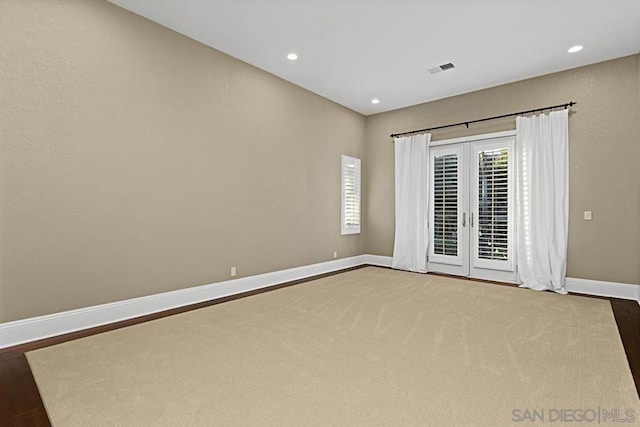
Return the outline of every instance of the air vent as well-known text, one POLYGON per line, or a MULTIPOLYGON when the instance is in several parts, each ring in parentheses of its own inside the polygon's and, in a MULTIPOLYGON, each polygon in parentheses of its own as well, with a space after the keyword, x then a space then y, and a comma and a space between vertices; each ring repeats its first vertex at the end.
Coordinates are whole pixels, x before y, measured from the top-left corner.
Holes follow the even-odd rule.
POLYGON ((443 71, 447 71, 455 68, 454 64, 452 63, 446 63, 430 69, 428 71, 431 75, 439 73, 443 71))

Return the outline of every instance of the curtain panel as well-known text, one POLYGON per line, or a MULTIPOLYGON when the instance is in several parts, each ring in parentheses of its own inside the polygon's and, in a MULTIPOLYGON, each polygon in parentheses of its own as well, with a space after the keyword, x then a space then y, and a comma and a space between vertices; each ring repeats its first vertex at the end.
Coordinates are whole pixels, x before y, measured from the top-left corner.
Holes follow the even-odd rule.
POLYGON ((568 109, 530 117, 516 117, 516 222, 517 244, 517 264, 522 287, 538 290, 549 290, 565 294, 565 285, 568 231, 569 192, 568 186, 568 109))
POLYGON ((429 171, 428 147, 431 135, 427 133, 396 138, 394 146, 395 152, 395 235, 392 268, 423 273, 427 272, 428 221, 429 171))

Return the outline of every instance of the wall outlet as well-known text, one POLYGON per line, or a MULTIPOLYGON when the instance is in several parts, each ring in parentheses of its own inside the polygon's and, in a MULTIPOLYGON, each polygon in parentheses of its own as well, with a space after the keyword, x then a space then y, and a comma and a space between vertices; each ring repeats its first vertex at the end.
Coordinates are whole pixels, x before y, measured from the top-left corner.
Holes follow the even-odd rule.
POLYGON ((338 258, 337 257, 337 251, 334 251, 333 256, 334 259, 338 258))
POLYGON ((231 267, 230 273, 231 277, 235 277, 236 275, 236 267, 231 267))
POLYGON ((592 220, 592 211, 584 211, 584 220, 588 220, 588 221, 592 220))

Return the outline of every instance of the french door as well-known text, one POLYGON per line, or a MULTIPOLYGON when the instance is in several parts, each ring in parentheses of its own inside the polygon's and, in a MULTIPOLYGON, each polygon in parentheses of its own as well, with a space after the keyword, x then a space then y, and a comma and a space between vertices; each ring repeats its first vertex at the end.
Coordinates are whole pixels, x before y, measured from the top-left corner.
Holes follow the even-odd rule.
POLYGON ((514 208, 514 136, 506 136, 430 147, 430 185, 428 270, 436 272, 498 281, 517 282, 515 257, 514 208))

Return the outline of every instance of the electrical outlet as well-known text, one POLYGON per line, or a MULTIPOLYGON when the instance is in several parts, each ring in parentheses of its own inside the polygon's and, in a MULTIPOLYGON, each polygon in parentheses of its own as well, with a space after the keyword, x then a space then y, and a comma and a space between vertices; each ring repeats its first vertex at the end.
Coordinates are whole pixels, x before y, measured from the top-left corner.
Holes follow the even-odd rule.
POLYGON ((334 251, 333 256, 335 260, 337 257, 337 251, 334 251))
POLYGON ((584 211, 584 220, 588 220, 588 221, 592 220, 592 211, 584 211))
POLYGON ((235 277, 236 275, 236 267, 231 267, 231 269, 230 273, 231 277, 235 277))

